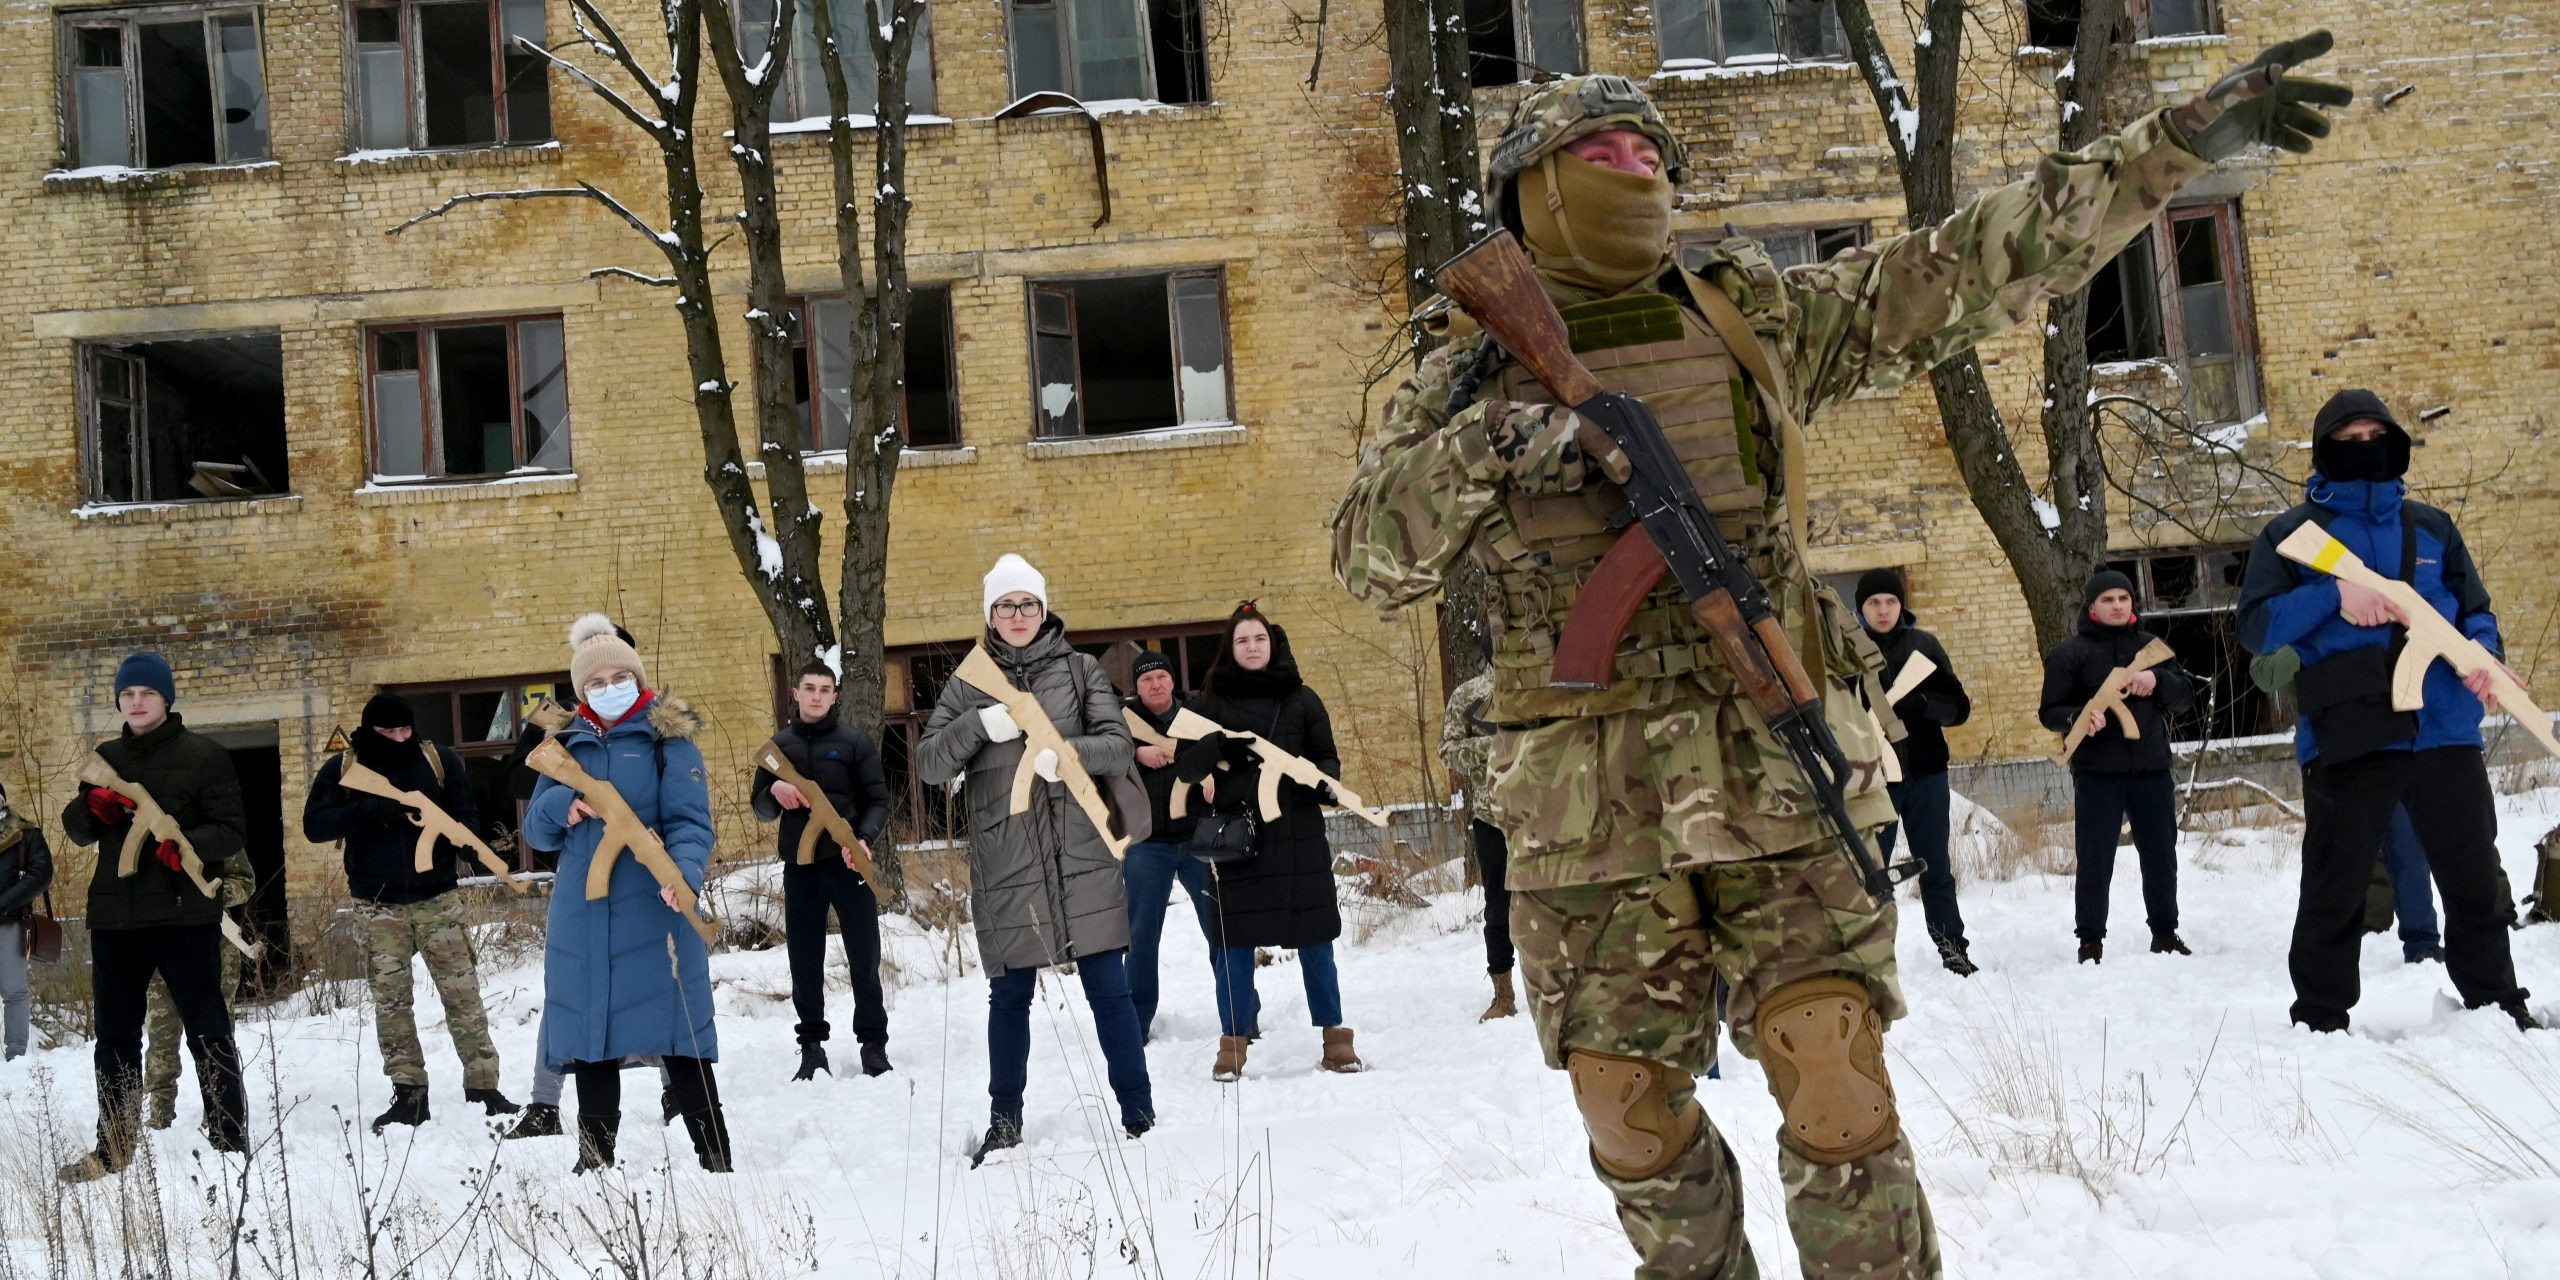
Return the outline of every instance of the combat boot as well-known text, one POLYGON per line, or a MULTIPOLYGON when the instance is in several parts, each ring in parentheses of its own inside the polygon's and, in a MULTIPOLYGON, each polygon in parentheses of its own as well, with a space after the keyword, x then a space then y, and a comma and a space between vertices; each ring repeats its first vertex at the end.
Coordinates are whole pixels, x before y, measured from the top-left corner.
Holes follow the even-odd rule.
POLYGON ((999 1117, 992 1121, 981 1143, 972 1151, 969 1167, 976 1170, 993 1152, 1020 1146, 1022 1141, 1019 1122, 999 1117))
POLYGON ((620 1117, 618 1113, 595 1115, 582 1113, 577 1116, 579 1155, 572 1172, 578 1173, 614 1167, 620 1117))
POLYGON ((1346 1027, 1327 1027, 1322 1030, 1323 1051, 1319 1066, 1326 1071, 1340 1073, 1354 1073, 1364 1069, 1365 1065, 1357 1056, 1353 1047, 1353 1030, 1346 1027))
POLYGON ((2078 963, 2102 963, 2103 947, 2101 940, 2093 938, 2085 938, 2080 941, 2077 954, 2078 963))
POLYGON ((1219 1040, 1219 1047, 1213 1064, 1212 1079, 1221 1082, 1232 1082, 1239 1079, 1246 1063, 1248 1049, 1250 1042, 1245 1036, 1222 1036, 1219 1040))
POLYGON ((532 1103, 523 1108, 516 1124, 503 1135, 506 1140, 559 1136, 562 1132, 559 1109, 554 1104, 532 1103))
POLYGON ((423 1124, 430 1118, 428 1085, 395 1084, 393 1100, 388 1108, 372 1120, 371 1128, 377 1133, 389 1125, 396 1124, 414 1126, 423 1124))
POLYGON ((1978 965, 1971 961, 1965 944, 1945 939, 1937 939, 1936 944, 1944 969, 1959 976, 1969 977, 1978 972, 1978 965))
POLYGON ((823 1071, 832 1076, 832 1071, 827 1054, 822 1044, 811 1043, 800 1045, 800 1059, 798 1068, 792 1078, 794 1082, 813 1080, 816 1073, 823 1071))
POLYGON ((1511 972, 1505 971, 1490 975, 1494 992, 1491 1002, 1479 1019, 1480 1022, 1515 1016, 1518 1012, 1511 972))
POLYGON ((476 1103, 483 1106, 485 1115, 492 1116, 518 1114, 522 1109, 521 1105, 507 1098, 498 1088, 466 1088, 463 1095, 466 1103, 476 1103))
POLYGON ((2193 955, 2188 946, 2174 930, 2154 932, 2149 950, 2154 954, 2166 954, 2193 955))
POLYGON ((885 1045, 878 1043, 866 1043, 860 1046, 861 1073, 867 1077, 876 1077, 894 1070, 885 1052, 885 1045))
POLYGON ((96 1150, 60 1167, 57 1180, 66 1185, 78 1185, 101 1180, 117 1172, 118 1166, 110 1161, 109 1157, 96 1150))

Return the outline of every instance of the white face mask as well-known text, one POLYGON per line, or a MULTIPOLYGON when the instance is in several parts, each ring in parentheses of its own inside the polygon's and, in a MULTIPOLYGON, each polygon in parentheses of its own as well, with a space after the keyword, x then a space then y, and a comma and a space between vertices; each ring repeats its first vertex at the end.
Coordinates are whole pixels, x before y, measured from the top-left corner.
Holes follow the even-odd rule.
POLYGON ((587 708, 599 718, 609 722, 617 720, 631 709, 638 700, 641 691, 638 680, 626 677, 620 680, 588 691, 585 698, 587 708))

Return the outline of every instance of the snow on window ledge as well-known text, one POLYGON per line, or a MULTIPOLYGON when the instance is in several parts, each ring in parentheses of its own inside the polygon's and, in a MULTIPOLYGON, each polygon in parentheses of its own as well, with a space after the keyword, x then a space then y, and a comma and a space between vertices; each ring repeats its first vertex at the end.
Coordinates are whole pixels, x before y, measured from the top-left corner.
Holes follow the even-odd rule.
POLYGON ((1840 73, 1854 70, 1853 63, 1837 58, 1786 59, 1776 55, 1751 55, 1719 63, 1703 59, 1683 58, 1665 60, 1651 78, 1656 80, 1685 81, 1763 77, 1793 72, 1840 73))
POLYGON ((441 170, 498 167, 524 162, 555 163, 562 159, 563 147, 557 140, 533 144, 496 144, 475 147, 443 149, 360 149, 334 158, 336 163, 353 167, 379 167, 394 170, 441 170))
POLYGON ((244 181, 280 176, 282 165, 273 159, 243 164, 189 166, 173 168, 148 169, 114 165, 98 165, 47 172, 43 179, 47 191, 97 191, 121 189, 147 189, 244 181))
POLYGON ((1029 456, 1034 460, 1245 444, 1248 438, 1248 427, 1231 421, 1187 424, 1156 430, 1114 435, 1030 440, 1026 446, 1029 456))
MULTIPOLYGON (((898 456, 898 470, 902 472, 918 468, 927 467, 974 464, 978 457, 974 446, 919 448, 910 446, 900 449, 898 456)), ((842 475, 847 469, 846 451, 839 449, 804 453, 801 458, 803 474, 807 476, 842 475)), ((766 465, 761 461, 748 461, 745 465, 746 474, 753 480, 762 480, 766 474, 766 465)))
POLYGON ((72 515, 86 523, 127 524, 164 524, 173 522, 288 514, 299 511, 304 500, 297 494, 283 494, 244 498, 138 503, 86 503, 72 509, 72 515))
MULTIPOLYGON (((791 121, 777 121, 770 128, 770 135, 777 138, 800 135, 824 135, 828 132, 829 116, 819 115, 791 121)), ((909 127, 946 126, 955 123, 951 117, 934 114, 910 112, 906 120, 909 127)), ((878 124, 877 116, 869 113, 853 113, 849 118, 853 129, 858 131, 876 128, 878 124)))
POLYGON ((356 506, 365 508, 389 506, 577 493, 580 479, 575 473, 536 472, 515 474, 485 479, 440 482, 425 478, 398 478, 378 477, 353 492, 356 506))
POLYGON ((2135 42, 2135 48, 2146 52, 2158 50, 2218 48, 2229 45, 2230 39, 2227 33, 2215 32, 2205 32, 2149 37, 2135 42))

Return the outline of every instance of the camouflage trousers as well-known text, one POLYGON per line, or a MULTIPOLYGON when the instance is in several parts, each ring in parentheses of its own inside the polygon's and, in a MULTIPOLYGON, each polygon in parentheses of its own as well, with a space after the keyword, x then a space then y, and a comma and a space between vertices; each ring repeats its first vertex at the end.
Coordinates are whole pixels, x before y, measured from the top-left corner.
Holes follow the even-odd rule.
MULTIPOLYGON (((1800 979, 1843 975, 1864 985, 1887 1023, 1905 1013, 1894 969, 1895 909, 1870 903, 1846 861, 1827 844, 1749 860, 1718 862, 1608 883, 1514 891, 1511 930, 1547 1065, 1561 1069, 1573 1049, 1636 1058, 1701 1076, 1716 1060, 1719 986, 1725 989, 1735 1046, 1757 1059, 1756 1014, 1769 995, 1800 979)), ((1881 1151, 1841 1164, 1814 1163, 1781 1141, 1778 1152, 1788 1219, 1806 1277, 1934 1277, 1942 1273, 1935 1232, 1907 1136, 1881 1151)), ((1737 1163, 1711 1119, 1703 1119, 1689 1145, 1652 1177, 1628 1181, 1593 1168, 1616 1197, 1621 1225, 1640 1256, 1637 1280, 1744 1280, 1759 1275, 1745 1232, 1737 1163)), ((1683 1087, 1668 1098, 1673 1115, 1685 1111, 1696 1091, 1683 1087)))
POLYGON ((384 1073, 396 1084, 424 1086, 429 1082, 416 1024, 412 956, 422 957, 446 1013, 448 1026, 462 1063, 465 1089, 493 1089, 499 1086, 500 1067, 478 986, 475 958, 455 895, 446 894, 415 904, 358 903, 357 916, 367 958, 384 1073))
MULTIPOLYGON (((164 978, 154 976, 148 987, 145 1030, 144 1087, 148 1102, 149 1125, 157 1129, 173 1125, 181 1067, 180 1054, 185 1039, 182 1024, 164 978)), ((226 1006, 234 1002, 242 959, 240 952, 226 939, 222 944, 222 992, 226 1006)))

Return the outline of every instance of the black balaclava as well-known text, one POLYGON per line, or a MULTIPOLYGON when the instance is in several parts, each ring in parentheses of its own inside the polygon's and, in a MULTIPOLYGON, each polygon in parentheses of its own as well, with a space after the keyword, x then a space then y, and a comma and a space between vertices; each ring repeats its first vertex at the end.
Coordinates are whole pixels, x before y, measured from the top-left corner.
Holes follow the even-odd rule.
POLYGON ((2412 440, 2377 394, 2365 389, 2347 389, 2334 394, 2316 414, 2314 424, 2314 461, 2321 475, 2331 481, 2386 481, 2402 478, 2409 465, 2412 440), (2384 434, 2375 440, 2350 442, 2330 438, 2339 427, 2367 418, 2384 424, 2384 434))

